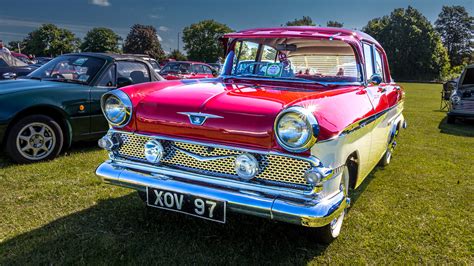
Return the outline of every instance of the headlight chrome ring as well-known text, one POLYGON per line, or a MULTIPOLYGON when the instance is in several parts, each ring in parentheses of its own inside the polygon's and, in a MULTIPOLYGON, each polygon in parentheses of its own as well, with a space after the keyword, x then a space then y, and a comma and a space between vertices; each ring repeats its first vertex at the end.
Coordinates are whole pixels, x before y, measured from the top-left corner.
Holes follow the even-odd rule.
POLYGON ((313 114, 307 109, 300 106, 293 106, 284 110, 279 114, 275 120, 274 127, 275 134, 278 144, 288 151, 297 153, 306 151, 312 147, 316 143, 319 132, 319 126, 317 121, 313 114), (299 122, 304 123, 307 130, 306 139, 300 140, 301 144, 292 145, 283 139, 279 130, 280 121, 288 115, 295 115, 301 119, 299 122))
POLYGON ((109 123, 110 124, 115 127, 121 128, 125 126, 130 122, 132 115, 132 103, 130 99, 126 93, 120 90, 114 90, 103 95, 101 99, 101 108, 104 115, 109 123))

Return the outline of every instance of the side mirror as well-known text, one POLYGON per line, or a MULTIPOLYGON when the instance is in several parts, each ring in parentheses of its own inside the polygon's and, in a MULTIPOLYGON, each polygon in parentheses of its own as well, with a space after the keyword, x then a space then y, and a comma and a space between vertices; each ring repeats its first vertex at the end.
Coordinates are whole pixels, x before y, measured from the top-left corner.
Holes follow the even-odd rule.
POLYGON ((218 71, 214 70, 212 70, 212 75, 215 77, 219 76, 218 75, 218 71))
POLYGON ((2 74, 2 77, 5 79, 14 79, 18 76, 17 75, 16 73, 7 72, 7 73, 2 74))
POLYGON ((374 73, 370 78, 368 81, 369 84, 374 85, 380 85, 378 84, 382 83, 383 79, 381 75, 376 73, 374 73))
POLYGON ((122 77, 118 77, 117 80, 117 88, 119 88, 127 86, 132 85, 133 82, 132 81, 130 78, 122 77))

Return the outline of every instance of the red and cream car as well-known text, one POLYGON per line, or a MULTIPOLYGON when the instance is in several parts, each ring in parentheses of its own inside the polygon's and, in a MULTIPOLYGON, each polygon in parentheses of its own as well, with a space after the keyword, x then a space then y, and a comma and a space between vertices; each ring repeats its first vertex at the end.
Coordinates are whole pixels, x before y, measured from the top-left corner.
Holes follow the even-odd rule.
POLYGON ((99 145, 109 151, 110 159, 99 166, 96 172, 104 182, 135 189, 148 206, 175 211, 219 222, 225 222, 227 212, 236 212, 317 228, 322 241, 328 242, 339 235, 345 212, 350 204, 349 191, 358 187, 377 164, 389 165, 398 130, 406 125, 402 114, 404 97, 401 87, 392 81, 385 52, 376 40, 361 32, 336 28, 298 27, 284 27, 247 30, 225 35, 222 40, 227 56, 220 76, 214 79, 164 81, 130 86, 109 92, 102 99, 102 109, 111 126, 110 132, 99 141, 99 145))

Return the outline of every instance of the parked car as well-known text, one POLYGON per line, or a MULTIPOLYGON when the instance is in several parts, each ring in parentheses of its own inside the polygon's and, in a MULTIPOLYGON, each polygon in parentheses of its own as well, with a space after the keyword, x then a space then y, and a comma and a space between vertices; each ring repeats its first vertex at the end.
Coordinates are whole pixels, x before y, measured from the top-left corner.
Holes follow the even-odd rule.
POLYGON ((449 111, 447 115, 447 122, 451 124, 455 123, 456 118, 474 118, 474 65, 468 65, 464 70, 458 80, 454 82, 449 82, 445 85, 450 85, 454 87, 450 99, 450 106, 449 111))
POLYGON ((48 57, 37 57, 35 58, 36 60, 36 64, 41 66, 42 65, 43 65, 52 60, 54 58, 48 57))
POLYGON ((212 67, 215 71, 216 73, 220 73, 222 65, 219 63, 208 63, 208 65, 212 67))
POLYGON ((152 58, 148 55, 144 54, 128 54, 130 55, 138 57, 146 61, 151 65, 155 72, 159 74, 161 68, 159 64, 156 60, 152 58))
POLYGON ((187 61, 175 61, 168 63, 163 67, 159 73, 166 79, 170 80, 183 79, 193 79, 212 78, 216 76, 217 72, 210 65, 203 63, 187 61))
POLYGON ((329 242, 339 235, 346 210, 350 204, 350 191, 359 187, 363 181, 377 164, 386 165, 390 163, 398 130, 406 125, 403 113, 404 94, 401 86, 392 81, 385 52, 378 42, 365 33, 346 29, 309 27, 286 27, 248 30, 224 35, 222 40, 227 54, 221 76, 215 79, 170 81, 132 86, 106 93, 102 99, 102 108, 112 129, 99 141, 99 146, 109 151, 109 160, 99 166, 95 173, 105 182, 134 189, 148 206, 174 211, 222 223, 226 222, 228 212, 237 212, 310 227, 316 227, 321 241, 329 242), (239 67, 243 61, 245 67, 239 67))
POLYGON ((9 79, 14 79, 18 77, 25 76, 37 68, 36 66, 26 64, 13 56, 9 54, 4 53, 0 53, 0 80, 9 79))
POLYGON ((27 56, 23 54, 14 52, 11 52, 11 55, 28 65, 34 64, 34 62, 30 60, 31 59, 27 56))
POLYGON ((72 142, 82 140, 99 139, 108 129, 108 124, 101 111, 100 104, 100 98, 104 93, 112 91, 118 87, 147 82, 161 80, 148 63, 136 57, 104 54, 86 53, 64 55, 56 58, 29 74, 27 78, 0 82, 0 141, 11 159, 19 163, 28 163, 55 158, 64 149, 69 147, 72 142))

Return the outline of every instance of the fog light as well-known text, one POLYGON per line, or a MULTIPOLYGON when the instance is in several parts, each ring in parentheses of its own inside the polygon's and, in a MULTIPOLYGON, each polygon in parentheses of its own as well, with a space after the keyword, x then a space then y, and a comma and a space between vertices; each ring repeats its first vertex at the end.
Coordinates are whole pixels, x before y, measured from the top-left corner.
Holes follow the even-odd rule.
POLYGON ((247 153, 245 153, 238 156, 237 157, 235 161, 235 170, 239 177, 240 177, 246 180, 250 180, 251 179, 257 175, 259 166, 258 163, 257 159, 252 155, 247 153))
POLYGON ((164 155, 164 149, 162 145, 159 141, 155 140, 151 140, 147 142, 146 141, 144 148, 144 154, 147 161, 151 163, 159 163, 163 157, 164 155))
POLYGON ((305 173, 304 177, 307 183, 311 185, 316 186, 320 184, 323 177, 320 172, 314 169, 310 169, 305 173))
POLYGON ((456 105, 460 103, 461 99, 461 97, 457 95, 455 95, 451 97, 451 100, 454 105, 456 105))
POLYGON ((119 147, 119 142, 117 138, 113 136, 107 135, 105 135, 105 136, 98 140, 98 146, 108 151, 116 150, 115 149, 119 147))

